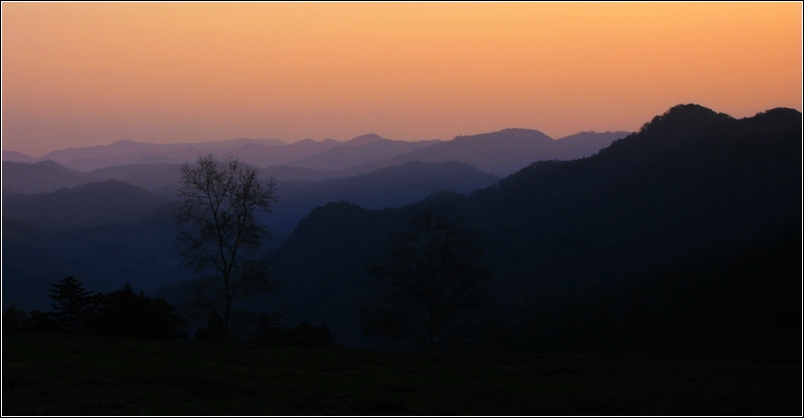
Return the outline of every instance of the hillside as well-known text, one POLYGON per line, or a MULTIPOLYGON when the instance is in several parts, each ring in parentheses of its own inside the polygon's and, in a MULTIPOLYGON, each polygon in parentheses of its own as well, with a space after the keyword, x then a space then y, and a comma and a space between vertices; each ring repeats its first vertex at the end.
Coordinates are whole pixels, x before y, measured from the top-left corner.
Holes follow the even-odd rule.
MULTIPOLYGON (((96 288, 107 291, 119 287, 128 282, 148 292, 191 277, 191 270, 182 266, 176 245, 173 214, 177 208, 177 201, 162 205, 166 200, 135 186, 115 181, 93 183, 45 194, 19 195, 5 194, 3 213, 3 277, 4 307, 13 301, 24 307, 41 309, 50 305, 46 293, 40 291, 59 278, 73 275, 96 288), (58 228, 79 228, 54 230, 58 228)), ((402 167, 389 168, 373 174, 323 182, 280 182, 280 203, 266 219, 268 225, 291 232, 298 220, 314 208, 331 200, 351 199, 373 207, 407 204, 438 190, 450 189, 467 192, 494 182, 496 178, 459 163, 428 164, 412 163, 402 167)), ((175 165, 133 165, 96 170, 90 173, 96 177, 112 176, 126 178, 144 185, 151 181, 160 182, 164 175, 174 175, 175 165)), ((277 247, 285 238, 283 231, 271 229, 271 241, 265 241, 266 251, 277 247)), ((62 167, 51 161, 53 166, 71 173, 80 173, 62 167)))
POLYGON ((34 309, 49 310, 52 301, 48 296, 49 285, 64 277, 74 276, 96 291, 107 292, 118 289, 127 283, 139 290, 150 292, 159 287, 191 277, 191 271, 182 265, 175 245, 172 216, 165 221, 153 220, 125 225, 108 225, 67 230, 49 231, 30 223, 25 223, 9 219, 3 219, 3 255, 2 272, 3 310, 12 302, 28 310, 34 309))
POLYGON ((87 173, 100 181, 113 180, 122 181, 142 188, 147 190, 152 191, 168 186, 174 186, 178 184, 181 175, 180 166, 176 164, 171 164, 163 163, 161 164, 132 164, 128 165, 103 168, 91 171, 87 173))
POLYGON ((355 322, 354 302, 366 294, 369 282, 361 266, 377 255, 387 233, 407 228, 406 220, 415 207, 433 205, 437 210, 463 218, 467 226, 482 229, 486 263, 496 275, 491 289, 499 309, 513 316, 582 301, 596 293, 610 293, 632 281, 649 281, 672 265, 683 265, 703 255, 713 260, 800 228, 801 196, 801 113, 788 109, 777 109, 739 120, 696 105, 680 105, 653 119, 638 132, 617 141, 593 157, 567 162, 539 162, 467 198, 449 193, 397 210, 372 211, 343 203, 318 208, 300 222, 295 232, 273 258, 276 272, 288 282, 288 307, 297 317, 332 323, 333 333, 356 344, 367 344, 355 322))
POLYGON ((396 167, 389 167, 358 176, 311 182, 289 181, 278 181, 279 201, 266 221, 270 225, 281 230, 292 231, 296 224, 314 208, 332 201, 346 201, 371 209, 380 209, 384 207, 396 207, 420 200, 434 192, 447 190, 459 193, 468 193, 472 190, 486 187, 499 179, 497 177, 481 172, 473 167, 457 162, 433 163, 412 162, 396 167))
POLYGON ((98 180, 93 175, 64 167, 52 160, 47 160, 35 163, 3 161, 2 189, 4 194, 11 193, 24 194, 53 192, 61 188, 70 188, 98 180))
POLYGON ((70 189, 60 189, 54 192, 28 195, 5 194, 3 201, 3 217, 36 224, 47 229, 72 228, 133 221, 145 215, 165 203, 165 199, 152 194, 141 188, 120 181, 108 180, 110 181, 84 184, 70 189))
POLYGON ((2 153, 2 162, 15 162, 32 163, 36 161, 36 159, 25 154, 13 151, 3 150, 2 153))

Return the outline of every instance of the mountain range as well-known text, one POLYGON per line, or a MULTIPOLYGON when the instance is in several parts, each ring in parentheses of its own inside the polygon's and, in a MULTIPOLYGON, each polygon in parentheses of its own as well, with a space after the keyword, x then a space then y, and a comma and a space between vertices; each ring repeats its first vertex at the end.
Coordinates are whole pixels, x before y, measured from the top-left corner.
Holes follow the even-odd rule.
MULTIPOLYGON (((28 190, 59 187, 54 191, 26 194, 15 193, 15 188, 3 188, 3 217, 33 223, 45 229, 75 228, 134 221, 170 201, 177 201, 177 186, 163 186, 165 177, 179 179, 179 166, 170 164, 150 165, 132 165, 100 169, 87 173, 66 169, 51 160, 32 164, 7 163, 17 188, 28 186, 28 190), (150 185, 153 191, 145 190, 150 185)), ((370 173, 349 177, 315 181, 279 181, 277 194, 278 200, 265 220, 266 224, 278 230, 290 232, 303 217, 313 209, 330 201, 349 201, 370 208, 397 207, 419 200, 435 192, 446 190, 462 193, 489 186, 500 179, 459 162, 431 163, 412 162, 399 166, 380 169, 370 173)))
MULTIPOLYGON (((482 230, 485 263, 495 274, 491 289, 498 310, 514 317, 534 315, 540 310, 553 309, 631 286, 650 283, 674 265, 683 266, 697 259, 715 259, 801 229, 801 113, 791 109, 775 109, 741 120, 695 105, 681 105, 653 119, 638 132, 617 141, 593 156, 579 160, 537 162, 492 186, 466 196, 445 192, 415 204, 391 210, 369 210, 348 203, 331 203, 312 211, 271 258, 275 273, 289 284, 282 297, 294 319, 303 317, 314 322, 325 323, 353 344, 368 344, 360 331, 352 305, 369 293, 370 279, 361 267, 379 255, 388 233, 407 229, 407 220, 417 208, 432 207, 446 215, 462 218, 467 227, 482 230)), ((795 277, 764 278, 769 286, 787 286, 795 277)))
MULTIPOLYGON (((283 284, 275 299, 250 306, 255 309, 283 311, 290 323, 305 321, 327 326, 340 343, 355 348, 377 348, 358 326, 355 304, 374 290, 364 266, 380 255, 390 233, 405 231, 414 211, 427 208, 462 221, 466 228, 481 231, 482 261, 495 275, 490 287, 490 309, 474 340, 476 349, 585 352, 681 355, 728 354, 741 360, 800 356, 802 113, 778 107, 741 120, 692 104, 676 106, 651 119, 636 133, 583 133, 555 140, 535 130, 513 129, 437 142, 387 158, 372 153, 390 141, 370 134, 345 143, 330 140, 300 145, 322 149, 291 161, 307 165, 278 164, 262 166, 261 175, 279 178, 280 201, 266 220, 274 229, 266 252, 273 276, 283 284), (361 150, 375 160, 348 166, 362 159, 342 150, 361 150), (331 155, 331 169, 322 169, 316 155, 331 155)), ((178 202, 169 201, 178 166, 172 163, 127 165, 82 172, 51 162, 17 163, 3 161, 3 305, 13 301, 28 309, 48 308, 46 285, 70 274, 84 279, 93 289, 107 291, 125 282, 176 303, 193 272, 183 267, 174 244, 172 214, 178 202), (70 208, 88 212, 114 202, 103 210, 118 214, 111 221, 97 212, 85 218, 69 218, 70 208), (46 217, 63 210, 62 218, 46 217), (139 196, 138 204, 124 196, 139 196)), ((281 150, 292 145, 263 145, 249 142, 239 146, 281 150)))
MULTIPOLYGON (((365 135, 343 142, 328 139, 318 142, 308 139, 289 144, 276 140, 256 140, 246 139, 194 144, 153 144, 125 140, 106 145, 52 151, 35 161, 52 160, 67 168, 79 171, 90 172, 105 168, 129 165, 164 164, 180 164, 186 161, 193 161, 200 155, 210 153, 233 156, 256 167, 289 166, 323 172, 317 179, 342 177, 367 173, 382 168, 400 165, 411 161, 434 162, 459 161, 498 176, 508 175, 536 160, 581 158, 593 154, 616 139, 626 136, 627 132, 584 132, 554 141, 539 131, 523 129, 511 129, 487 134, 458 137, 450 141, 435 140, 411 142, 386 139, 374 134, 365 135)), ((4 151, 4 162, 34 162, 18 153, 4 151)))

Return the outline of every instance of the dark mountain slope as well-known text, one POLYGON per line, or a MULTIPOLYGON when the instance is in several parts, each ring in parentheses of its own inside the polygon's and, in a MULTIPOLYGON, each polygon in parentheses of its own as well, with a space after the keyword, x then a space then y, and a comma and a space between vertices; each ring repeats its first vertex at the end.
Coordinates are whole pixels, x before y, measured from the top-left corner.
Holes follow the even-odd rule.
MULTIPOLYGON (((537 163, 468 198, 445 193, 420 203, 463 218, 468 227, 483 228, 486 263, 496 274, 492 288, 498 308, 515 315, 581 300, 597 293, 606 293, 631 280, 649 280, 672 263, 686 263, 695 255, 738 251, 756 240, 767 240, 801 226, 801 113, 788 109, 775 109, 740 121, 696 105, 678 105, 644 126, 640 131, 619 140, 593 157, 573 161, 537 163)), ((332 204, 311 212, 275 256, 276 271, 286 279, 292 309, 301 318, 304 314, 331 319, 333 332, 341 332, 357 344, 360 336, 351 303, 366 292, 368 282, 359 265, 376 255, 387 232, 404 229, 412 206, 394 210, 372 211, 345 204, 332 204), (308 289, 323 289, 310 299, 305 296, 308 289)))
POLYGON ((756 236, 778 233, 799 223, 801 190, 798 178, 801 172, 800 114, 777 109, 768 113, 786 113, 781 118, 770 119, 763 115, 739 121, 696 105, 676 106, 644 127, 641 131, 616 142, 593 158, 563 163, 536 164, 501 182, 497 191, 485 191, 470 202, 464 216, 477 223, 490 222, 486 244, 496 252, 490 261, 504 269, 511 279, 518 277, 524 286, 535 291, 539 282, 579 283, 583 281, 606 282, 620 276, 639 272, 715 248, 744 246, 756 236))
POLYGON ((644 277, 629 286, 605 293, 592 295, 582 303, 569 303, 556 309, 541 311, 499 322, 486 329, 478 347, 492 351, 523 352, 568 352, 640 356, 653 355, 697 358, 801 363, 801 231, 792 231, 774 239, 756 242, 739 251, 714 252, 702 255, 683 265, 670 266, 663 271, 652 272, 654 279, 644 277))

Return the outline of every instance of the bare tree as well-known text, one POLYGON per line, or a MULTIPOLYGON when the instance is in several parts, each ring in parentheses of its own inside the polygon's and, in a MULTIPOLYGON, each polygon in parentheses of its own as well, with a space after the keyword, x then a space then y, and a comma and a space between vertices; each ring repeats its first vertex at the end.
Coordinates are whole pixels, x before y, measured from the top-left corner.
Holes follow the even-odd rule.
POLYGON ((451 220, 435 214, 430 210, 417 211, 411 221, 413 228, 407 232, 389 235, 387 246, 382 259, 369 265, 367 269, 374 279, 375 283, 381 286, 372 300, 361 304, 360 308, 365 334, 381 336, 397 340, 412 339, 421 347, 429 351, 434 351, 443 344, 442 339, 454 336, 455 325, 486 304, 485 292, 492 275, 480 262, 482 251, 477 242, 480 235, 479 231, 469 231, 463 228, 459 220, 451 220))
POLYGON ((259 250, 261 239, 267 232, 258 221, 258 215, 269 212, 276 200, 276 181, 272 178, 265 184, 258 179, 256 169, 230 156, 219 159, 210 154, 199 157, 195 164, 185 162, 181 167, 181 184, 179 195, 185 201, 176 214, 179 246, 184 260, 200 274, 200 278, 193 283, 192 290, 194 307, 217 312, 224 321, 224 335, 227 340, 232 338, 233 303, 239 299, 274 291, 275 286, 269 275, 259 250))

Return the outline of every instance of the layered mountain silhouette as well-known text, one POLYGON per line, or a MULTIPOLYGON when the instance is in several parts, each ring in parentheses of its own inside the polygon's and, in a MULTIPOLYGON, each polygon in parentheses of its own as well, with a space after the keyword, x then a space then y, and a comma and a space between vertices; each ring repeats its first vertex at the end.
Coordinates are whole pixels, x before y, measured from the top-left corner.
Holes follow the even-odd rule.
MULTIPOLYGON (((482 229, 486 263, 496 274, 492 289, 500 309, 519 314, 558 306, 621 287, 634 280, 649 280, 652 272, 663 270, 674 263, 684 264, 703 254, 737 251, 758 240, 770 239, 801 228, 801 113, 791 109, 777 109, 739 120, 697 105, 680 105, 653 119, 638 132, 617 141, 594 156, 578 160, 538 162, 469 197, 445 193, 416 204, 394 210, 373 211, 344 203, 332 203, 311 212, 272 258, 276 273, 292 284, 287 291, 290 310, 313 321, 325 321, 357 345, 361 338, 354 311, 344 308, 365 295, 369 280, 361 266, 378 255, 388 232, 404 230, 414 209, 431 206, 443 213, 462 218, 468 227, 482 229), (343 318, 337 325, 333 318, 343 318)), ((515 133, 527 137, 533 133, 515 133)))
POLYGON ((385 207, 398 207, 424 198, 434 192, 446 190, 458 193, 468 193, 472 190, 486 187, 496 182, 500 178, 482 172, 468 165, 459 162, 425 163, 416 161, 399 166, 380 169, 363 175, 319 181, 287 181, 279 183, 279 201, 274 207, 266 222, 279 230, 292 231, 296 224, 313 209, 332 201, 346 201, 371 209, 381 209, 385 207))
POLYGON ((32 163, 2 161, 3 170, 2 185, 3 194, 12 193, 24 194, 52 192, 61 188, 69 188, 92 182, 97 180, 95 176, 84 172, 69 169, 51 160, 32 163))
POLYGON ((38 160, 25 154, 13 151, 3 150, 2 153, 2 161, 30 163, 36 162, 38 160))
POLYGON ((221 154, 248 155, 249 151, 254 149, 261 150, 279 145, 288 145, 281 141, 273 139, 254 139, 243 138, 234 140, 200 143, 186 143, 166 144, 144 143, 128 140, 122 140, 106 145, 76 148, 54 151, 43 156, 39 159, 51 159, 69 168, 84 171, 88 171, 108 167, 132 164, 167 163, 179 164, 186 160, 194 160, 199 154, 216 153, 221 154))
POLYGON ((87 287, 104 292, 115 290, 128 283, 134 287, 149 292, 167 284, 191 278, 192 271, 183 266, 175 245, 172 212, 167 217, 151 216, 146 220, 123 224, 112 224, 74 229, 46 230, 34 224, 4 218, 2 232, 3 247, 2 280, 4 307, 12 300, 31 309, 48 310, 51 304, 47 291, 52 283, 71 275, 81 278, 87 287))
MULTIPOLYGON (((276 227, 288 231, 311 209, 328 201, 348 200, 369 207, 398 206, 412 202, 438 190, 450 190, 461 193, 491 184, 494 178, 474 169, 469 170, 469 165, 488 167, 492 172, 505 173, 524 166, 533 161, 549 158, 572 158, 592 154, 618 137, 623 136, 624 132, 603 133, 585 132, 556 141, 534 130, 511 129, 498 132, 467 137, 459 137, 450 142, 430 141, 409 142, 389 140, 374 134, 364 135, 345 142, 304 140, 290 145, 274 140, 241 139, 199 144, 170 144, 166 145, 121 141, 109 145, 57 151, 47 155, 70 166, 82 168, 112 165, 87 171, 72 170, 52 160, 35 163, 3 162, 3 188, 5 193, 27 194, 53 192, 87 183, 115 180, 141 187, 165 199, 176 199, 181 168, 176 163, 126 163, 132 161, 159 160, 178 161, 178 156, 193 157, 202 152, 229 152, 247 162, 287 162, 287 165, 273 165, 260 169, 262 179, 273 177, 279 181, 280 203, 273 219, 276 227), (317 184, 297 182, 325 182, 317 184), (449 173, 450 169, 462 174, 449 173)), ((25 219, 42 225, 55 226, 53 222, 36 222, 34 211, 25 219)))
MULTIPOLYGON (((312 177, 303 175, 292 180, 306 180, 343 177, 363 174, 382 168, 400 165, 411 161, 432 162, 459 161, 496 175, 508 175, 534 161, 553 159, 574 159, 591 155, 627 133, 623 132, 584 132, 554 141, 538 131, 523 129, 509 129, 498 132, 456 138, 451 141, 432 140, 411 142, 386 139, 374 134, 363 135, 344 142, 327 139, 318 142, 308 139, 289 144, 276 140, 243 138, 234 140, 192 144, 186 143, 168 144, 141 143, 125 139, 108 145, 60 150, 49 153, 37 160, 52 160, 67 168, 86 172, 105 168, 129 165, 164 164, 180 164, 206 154, 230 155, 257 167, 289 166, 324 172, 312 177)), ((33 162, 21 154, 8 151, 4 161, 21 160, 33 162)))
POLYGON ((347 141, 342 145, 338 145, 326 151, 289 163, 293 166, 318 170, 331 171, 342 170, 370 162, 383 160, 430 146, 441 141, 421 141, 413 142, 389 140, 370 134, 347 141))
MULTIPOLYGON (((279 231, 268 255, 273 276, 285 284, 271 309, 283 308, 290 320, 326 324, 338 341, 350 347, 374 347, 356 323, 355 302, 373 291, 364 266, 380 255, 389 232, 405 231, 414 210, 426 208, 461 219, 467 228, 482 230, 483 263, 493 272, 490 313, 497 321, 475 341, 526 350, 568 350, 642 354, 698 355, 705 346, 712 353, 734 352, 735 358, 760 359, 772 346, 789 356, 800 344, 800 270, 802 113, 781 107, 740 120, 698 105, 679 105, 650 120, 636 133, 582 133, 555 140, 537 131, 512 129, 435 143, 387 158, 344 167, 356 161, 381 157, 368 151, 394 142, 372 134, 349 141, 305 141, 290 145, 258 143, 252 140, 234 144, 256 158, 276 158, 276 163, 259 164, 261 175, 279 178, 280 202, 266 221, 298 223, 286 240, 279 231), (312 163, 326 152, 335 168, 324 170, 312 163), (499 174, 514 173, 496 182, 499 174)), ((170 295, 157 287, 192 278, 192 272, 182 268, 175 249, 172 214, 176 206, 147 191, 171 186, 161 181, 177 174, 177 164, 137 164, 79 172, 54 162, 20 163, 3 162, 3 306, 13 301, 28 309, 46 309, 49 302, 41 290, 59 278, 74 274, 94 289, 111 290, 129 281, 138 288, 170 295)))
POLYGON ((31 222, 47 229, 72 228, 133 221, 144 216, 166 202, 163 198, 157 196, 141 188, 124 182, 111 180, 104 182, 84 184, 70 189, 60 189, 54 192, 28 195, 3 194, 3 217, 26 222, 31 222))
POLYGON ((413 161, 432 162, 458 161, 472 166, 482 171, 499 176, 507 176, 535 161, 557 159, 565 160, 581 158, 592 155, 615 140, 626 136, 628 132, 607 132, 603 133, 587 132, 556 140, 536 130, 524 129, 507 129, 497 132, 468 136, 459 136, 450 141, 438 143, 388 159, 359 165, 341 172, 347 175, 353 175, 365 173, 381 168, 398 165, 413 161))
MULTIPOLYGON (((170 164, 131 165, 94 170, 86 173, 65 168, 52 161, 32 164, 6 163, 4 216, 36 224, 49 229, 89 226, 112 222, 129 222, 145 214, 168 200, 177 200, 179 166, 170 164), (18 194, 17 190, 40 192, 36 194, 18 194)), ((357 176, 315 181, 278 181, 278 202, 265 222, 279 230, 291 232, 298 221, 313 209, 330 201, 347 200, 368 208, 396 207, 419 200, 436 191, 448 190, 468 194, 471 190, 486 187, 500 179, 459 162, 433 163, 413 162, 396 167, 390 167, 357 176)))

